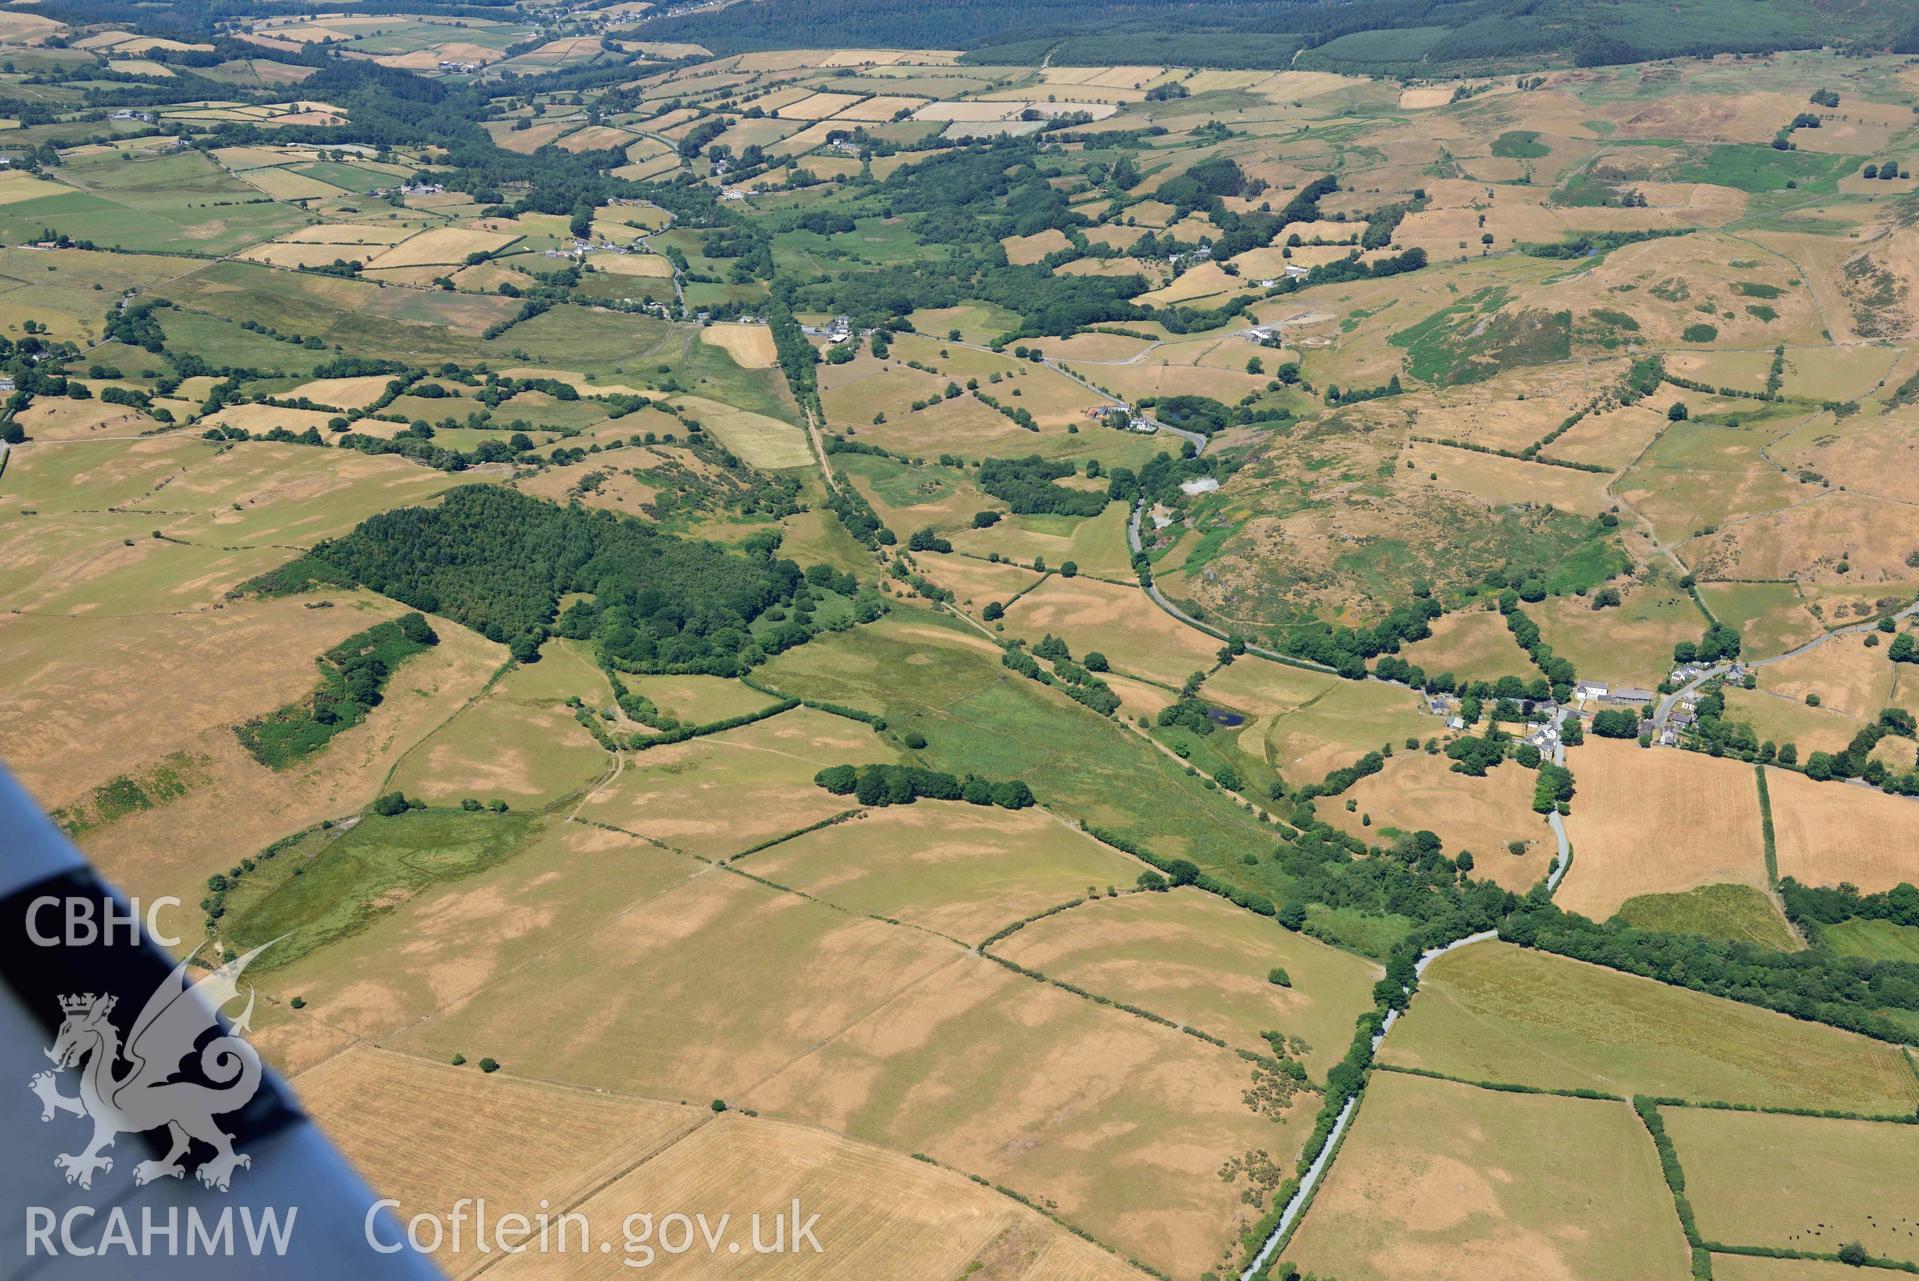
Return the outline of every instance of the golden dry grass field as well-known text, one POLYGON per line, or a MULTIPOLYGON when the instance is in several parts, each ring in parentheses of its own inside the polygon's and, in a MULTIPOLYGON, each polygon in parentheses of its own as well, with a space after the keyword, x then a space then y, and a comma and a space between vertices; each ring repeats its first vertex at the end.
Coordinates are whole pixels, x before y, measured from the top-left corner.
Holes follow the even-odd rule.
POLYGON ((1672 1108, 1661 1112, 1687 1177, 1688 1190, 1703 1236, 1714 1241, 1826 1254, 1854 1241, 1864 1245, 1873 1255, 1911 1263, 1919 1256, 1919 1209, 1907 1180, 1919 1145, 1919 1129, 1910 1124, 1672 1108))
POLYGON ((820 1130, 771 1119, 729 1113, 701 1126, 579 1203, 590 1222, 622 1222, 632 1205, 667 1205, 715 1223, 734 1206, 752 1207, 735 1226, 748 1249, 744 1262, 729 1254, 667 1253, 660 1243, 639 1240, 634 1250, 563 1261, 524 1255, 504 1261, 503 1276, 617 1278, 640 1266, 679 1278, 723 1275, 806 1278, 885 1274, 909 1255, 915 1267, 1028 1281, 1117 1281, 1142 1275, 1109 1252, 1073 1236, 1046 1218, 950 1171, 820 1130), (751 1254, 752 1213, 760 1214, 761 1243, 770 1247, 776 1239, 775 1218, 783 1211, 796 1247, 789 1253, 751 1254), (808 1216, 816 1214, 817 1254, 796 1238, 790 1206, 796 1195, 808 1216))
POLYGON ((910 807, 858 811, 851 820, 807 833, 743 860, 739 866, 750 873, 855 912, 899 920, 973 944, 999 928, 1098 889, 1135 880, 1143 866, 1040 813, 1004 811, 929 800, 910 807))
POLYGON ((1358 802, 1353 810, 1330 802, 1319 807, 1329 822, 1361 840, 1385 840, 1395 833, 1428 830, 1438 834, 1450 853, 1471 852, 1475 859, 1472 875, 1522 894, 1547 875, 1556 849, 1551 832, 1531 807, 1535 775, 1513 763, 1502 764, 1480 779, 1453 772, 1449 757, 1400 750, 1382 771, 1359 781, 1344 796, 1358 802), (1508 848, 1515 840, 1525 847, 1517 856, 1508 848))
POLYGON ((1299 1055, 1316 1075, 1342 1055, 1379 968, 1314 940, 1237 911, 1213 897, 1189 888, 1166 893, 1103 898, 1032 923, 992 946, 992 952, 1055 979, 1140 1006, 1258 1051, 1265 1031, 1278 1031, 1306 1043, 1299 1055), (1284 969, 1291 985, 1282 988, 1268 979, 1274 966, 1284 969))
POLYGON ((1573 866, 1555 899, 1563 908, 1602 920, 1628 899, 1641 894, 1677 892, 1708 884, 1742 884, 1764 889, 1766 873, 1757 790, 1751 765, 1685 752, 1642 749, 1633 741, 1591 739, 1569 753, 1579 792, 1565 827, 1576 851, 1573 866))
POLYGON ((1285 1252, 1288 1259, 1323 1276, 1464 1281, 1468 1278, 1683 1278, 1690 1275, 1687 1246, 1650 1137, 1626 1103, 1498 1093, 1464 1085, 1384 1072, 1376 1076, 1333 1171, 1285 1252))
POLYGON ((1140 608, 1137 590, 1083 577, 1069 579, 1054 574, 1027 593, 1005 613, 1010 632, 1035 643, 1051 632, 1066 641, 1076 656, 1094 650, 1105 653, 1116 670, 1177 686, 1193 672, 1211 668, 1218 642, 1159 611, 1140 608))
POLYGON ((1493 611, 1448 614, 1433 624, 1431 637, 1404 647, 1400 656, 1434 674, 1450 672, 1460 681, 1496 681, 1502 676, 1527 674, 1531 661, 1514 641, 1503 616, 1493 611))
POLYGON ((1819 783, 1793 773, 1771 769, 1768 773, 1780 873, 1808 884, 1831 885, 1848 882, 1868 892, 1881 892, 1919 878, 1919 803, 1852 784, 1819 783))

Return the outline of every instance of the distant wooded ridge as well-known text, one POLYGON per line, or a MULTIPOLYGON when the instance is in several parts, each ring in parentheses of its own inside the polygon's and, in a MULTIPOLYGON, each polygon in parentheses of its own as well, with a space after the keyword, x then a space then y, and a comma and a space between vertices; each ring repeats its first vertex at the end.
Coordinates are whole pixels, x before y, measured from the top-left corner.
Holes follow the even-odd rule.
POLYGON ((1807 0, 1679 0, 1675 5, 1626 0, 1601 6, 1590 0, 1361 0, 1338 4, 1232 0, 947 0, 932 6, 920 0, 746 0, 723 8, 656 19, 641 28, 646 38, 697 41, 718 53, 794 47, 959 48, 973 64, 1163 65, 1320 70, 1385 75, 1410 75, 1560 64, 1600 65, 1731 52, 1759 53, 1832 44, 1836 31, 1862 50, 1919 51, 1919 7, 1909 1, 1847 6, 1841 22, 1833 5, 1807 0))

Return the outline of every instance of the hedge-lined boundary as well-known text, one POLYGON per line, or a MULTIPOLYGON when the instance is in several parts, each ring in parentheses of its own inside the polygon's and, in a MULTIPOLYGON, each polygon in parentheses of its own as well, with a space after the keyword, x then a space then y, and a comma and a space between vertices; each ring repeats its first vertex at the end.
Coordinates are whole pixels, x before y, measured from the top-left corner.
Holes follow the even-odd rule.
POLYGON ((1710 1254, 1699 1235, 1693 1210, 1686 1194, 1686 1179, 1675 1148, 1666 1131, 1655 1100, 1644 1096, 1635 1096, 1632 1100, 1633 1108, 1655 1144, 1664 1177, 1673 1198, 1675 1208, 1692 1257, 1692 1275, 1696 1281, 1712 1281, 1710 1254))
POLYGON ((1184 1033, 1218 1048, 1224 1049, 1252 1062, 1266 1062, 1262 1056, 1233 1046, 1217 1036, 1183 1024, 1141 1007, 1096 993, 1029 968, 1004 957, 982 950, 980 956, 1030 980, 1053 987, 1101 1006, 1118 1010, 1171 1030, 1184 1033))
POLYGON ((727 857, 722 862, 735 861, 822 829, 848 821, 865 812, 865 807, 856 807, 830 816, 819 821, 765 840, 727 857))
POLYGON ((1871 1268, 1908 1273, 1919 1273, 1919 1265, 1912 1262, 1869 1255, 1858 1261, 1845 1259, 1836 1253, 1819 1253, 1795 1250, 1784 1247, 1740 1246, 1714 1242, 1705 1247, 1712 1253, 1751 1257, 1842 1263, 1861 1268, 1871 1268))
POLYGON ((1919 1114, 1881 1114, 1861 1113, 1842 1110, 1744 1104, 1713 1100, 1698 1100, 1661 1096, 1644 1096, 1651 1103, 1659 1107, 1679 1107, 1705 1110, 1857 1121, 1886 1124, 1919 1125, 1919 1114))
POLYGON ((651 736, 634 736, 630 741, 632 750, 638 752, 661 746, 670 745, 743 727, 792 710, 802 704, 800 699, 784 699, 779 702, 755 711, 698 726, 688 726, 651 736))
POLYGON ((1501 1082, 1463 1077, 1422 1068, 1385 1063, 1375 1063, 1374 1070, 1430 1079, 1496 1092, 1548 1096, 1596 1101, 1627 1102, 1626 1096, 1585 1088, 1567 1088, 1545 1087, 1508 1082, 1501 1082))
POLYGON ((848 706, 820 700, 791 696, 755 678, 750 673, 741 675, 738 679, 749 688, 784 702, 867 724, 876 731, 883 731, 887 725, 885 717, 848 706))
POLYGON ((1775 828, 1765 767, 1763 764, 1755 764, 1757 796, 1762 820, 1762 835, 1765 864, 1769 886, 1777 890, 1779 879, 1777 860, 1775 828))

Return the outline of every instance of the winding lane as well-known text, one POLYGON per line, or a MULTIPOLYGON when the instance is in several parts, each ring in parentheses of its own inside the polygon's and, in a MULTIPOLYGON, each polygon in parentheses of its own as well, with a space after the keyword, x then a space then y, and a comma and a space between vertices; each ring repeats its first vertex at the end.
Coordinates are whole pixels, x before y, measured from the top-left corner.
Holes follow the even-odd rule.
MULTIPOLYGON (((1363 1093, 1363 1089, 1343 1106, 1320 1151, 1304 1175, 1274 1228, 1248 1266, 1240 1274, 1239 1281, 1256 1281, 1312 1196, 1336 1152, 1353 1113, 1363 1093)), ((1415 966, 1415 974, 1421 976, 1440 956, 1457 949, 1497 938, 1497 931, 1483 931, 1423 952, 1415 966)), ((1387 1011, 1380 1030, 1373 1038, 1372 1049, 1375 1055, 1401 1014, 1398 1008, 1387 1011)))

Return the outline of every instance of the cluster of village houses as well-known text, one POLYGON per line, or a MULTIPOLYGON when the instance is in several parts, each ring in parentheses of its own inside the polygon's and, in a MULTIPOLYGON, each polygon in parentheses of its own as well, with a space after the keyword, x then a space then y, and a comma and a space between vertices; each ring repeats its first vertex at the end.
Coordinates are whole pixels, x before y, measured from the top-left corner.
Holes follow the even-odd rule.
MULTIPOLYGON (((1568 716, 1586 720, 1595 711, 1610 709, 1641 710, 1654 706, 1661 696, 1659 691, 1582 679, 1574 687, 1572 703, 1562 705, 1555 701, 1519 701, 1527 721, 1520 737, 1550 756, 1558 747, 1561 727, 1568 716)), ((1671 747, 1698 721, 1696 700, 1682 696, 1654 729, 1653 744, 1671 747)), ((1722 672, 1704 664, 1685 664, 1675 667, 1668 676, 1671 687, 1681 690, 1703 678, 1718 674, 1736 683, 1746 676, 1744 666, 1736 663, 1722 672)), ((1468 728, 1459 711, 1459 699, 1455 695, 1435 694, 1427 696, 1426 711, 1443 719, 1449 729, 1460 731, 1468 728)))

